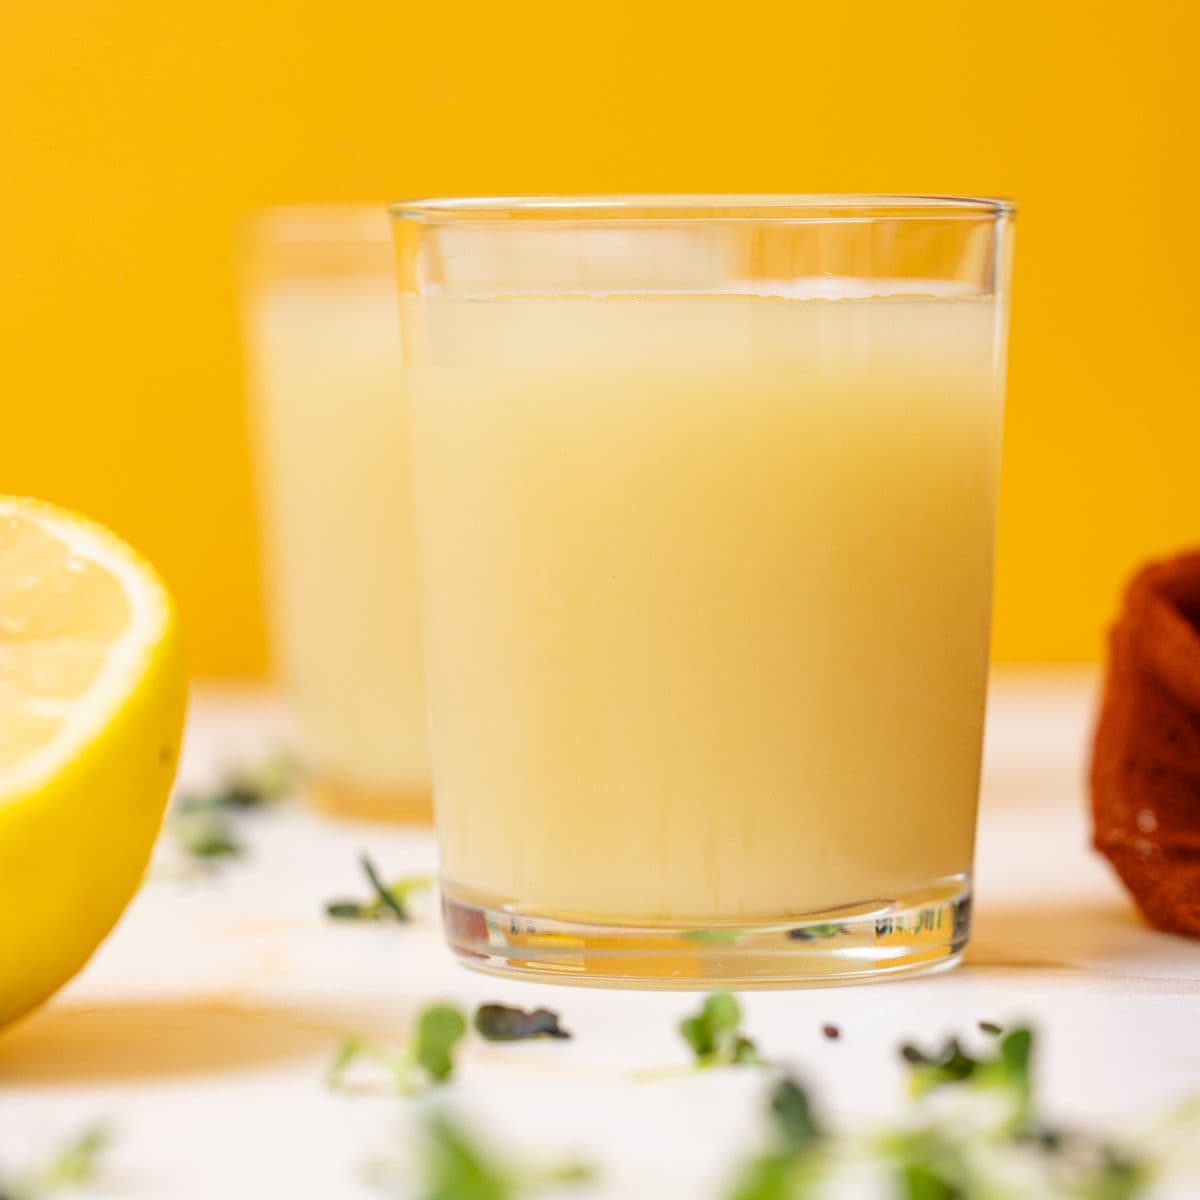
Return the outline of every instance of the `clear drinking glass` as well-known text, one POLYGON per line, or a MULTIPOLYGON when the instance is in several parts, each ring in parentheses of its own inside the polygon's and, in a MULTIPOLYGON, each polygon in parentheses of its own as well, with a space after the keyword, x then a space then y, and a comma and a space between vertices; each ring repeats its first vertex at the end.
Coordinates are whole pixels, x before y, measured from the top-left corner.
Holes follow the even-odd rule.
POLYGON ((295 710, 312 793, 321 806, 344 815, 429 820, 431 810, 428 752, 420 658, 408 455, 392 245, 384 207, 298 206, 263 211, 250 223, 245 241, 245 327, 255 423, 259 490, 273 654, 295 710))
POLYGON ((862 196, 638 196, 414 201, 394 206, 416 506, 426 668, 446 921, 451 946, 473 965, 560 980, 671 986, 822 983, 926 971, 953 965, 966 943, 988 653, 995 507, 1002 419, 1011 205, 990 199, 862 196))

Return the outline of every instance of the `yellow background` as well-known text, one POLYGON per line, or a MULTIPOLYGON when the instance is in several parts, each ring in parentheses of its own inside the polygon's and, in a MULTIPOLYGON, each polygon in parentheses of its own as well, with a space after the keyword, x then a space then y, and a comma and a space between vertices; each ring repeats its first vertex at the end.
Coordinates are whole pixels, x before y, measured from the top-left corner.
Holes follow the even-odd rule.
POLYGON ((975 192, 1013 194, 1021 205, 999 565, 996 649, 1001 659, 1081 659, 1095 655, 1122 578, 1141 558, 1200 539, 1200 411, 1196 383, 1198 243, 1192 175, 1197 148, 1197 5, 1060 3, 762 3, 408 3, 395 0, 5 0, 0 12, 0 491, 31 492, 82 509, 113 525, 159 563, 181 598, 194 668, 201 673, 257 673, 265 659, 230 243, 239 214, 264 203, 442 193, 651 190, 975 192))

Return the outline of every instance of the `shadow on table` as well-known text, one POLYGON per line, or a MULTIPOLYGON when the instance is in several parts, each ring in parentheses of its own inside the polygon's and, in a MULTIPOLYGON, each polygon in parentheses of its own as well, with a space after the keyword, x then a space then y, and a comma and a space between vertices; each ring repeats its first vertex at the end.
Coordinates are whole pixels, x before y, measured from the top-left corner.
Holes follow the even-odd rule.
POLYGON ((975 966, 1030 967, 1067 967, 1137 976, 1200 979, 1200 944, 1154 930, 1140 919, 1131 902, 1116 896, 1086 901, 1018 905, 978 906, 966 962, 975 966))
POLYGON ((232 1001, 162 1000, 115 1000, 101 1005, 51 1005, 0 1038, 0 1084, 23 1085, 114 1082, 254 1068, 280 1060, 307 1056, 319 1058, 330 1053, 340 1034, 303 1011, 240 1004, 232 1001))

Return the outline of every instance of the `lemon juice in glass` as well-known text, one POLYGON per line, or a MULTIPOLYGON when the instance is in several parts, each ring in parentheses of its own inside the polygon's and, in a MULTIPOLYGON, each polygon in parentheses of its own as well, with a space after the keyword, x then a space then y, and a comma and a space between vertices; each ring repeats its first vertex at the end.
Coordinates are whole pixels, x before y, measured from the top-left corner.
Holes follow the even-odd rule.
POLYGON ((571 981, 672 986, 833 982, 933 970, 956 962, 967 939, 989 632, 994 524, 1001 428, 1011 208, 1004 201, 922 197, 606 197, 412 202, 394 207, 439 840, 448 939, 476 966, 571 981))
POLYGON ((311 793, 322 807, 342 815, 402 820, 429 820, 430 780, 417 624, 416 568, 407 462, 407 420, 401 397, 400 346, 391 241, 384 207, 334 205, 286 207, 259 212, 248 228, 245 243, 245 325, 255 429, 271 638, 276 664, 294 710, 311 793))

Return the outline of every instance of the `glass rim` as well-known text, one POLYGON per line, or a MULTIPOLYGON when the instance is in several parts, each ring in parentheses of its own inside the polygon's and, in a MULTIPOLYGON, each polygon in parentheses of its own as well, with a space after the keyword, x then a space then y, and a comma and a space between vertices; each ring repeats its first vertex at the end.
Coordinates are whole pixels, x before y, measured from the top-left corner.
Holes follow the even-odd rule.
POLYGON ((580 221, 598 220, 655 222, 718 220, 743 220, 789 222, 858 222, 878 220, 903 220, 1002 219, 1015 215, 1016 205, 1010 198, 944 194, 798 193, 634 193, 630 194, 530 195, 523 196, 414 198, 396 201, 387 206, 392 219, 434 224, 487 221, 504 223, 511 220, 580 221))
POLYGON ((388 205, 381 202, 351 201, 347 202, 308 202, 257 206, 243 213, 239 222, 239 233, 249 241, 286 247, 301 247, 335 245, 345 243, 376 243, 389 246, 391 241, 387 218, 388 205))

